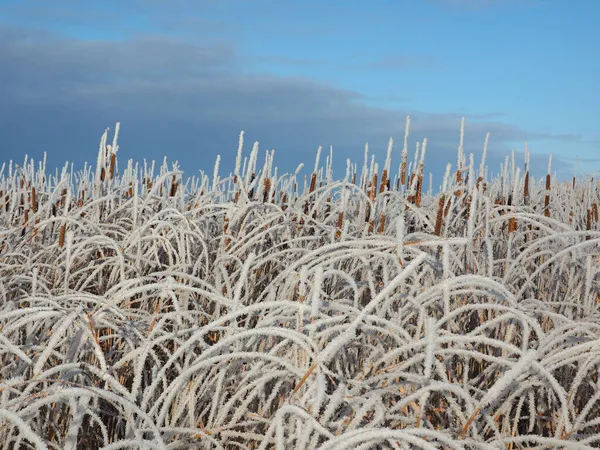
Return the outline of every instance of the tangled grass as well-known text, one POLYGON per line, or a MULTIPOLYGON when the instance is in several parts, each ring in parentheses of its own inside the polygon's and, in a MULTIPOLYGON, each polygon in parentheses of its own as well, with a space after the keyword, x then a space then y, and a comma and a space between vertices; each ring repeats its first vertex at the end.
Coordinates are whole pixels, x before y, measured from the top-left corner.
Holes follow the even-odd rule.
POLYGON ((407 156, 408 123, 398 175, 391 179, 391 140, 383 170, 366 154, 361 174, 350 162, 344 180, 332 180, 332 153, 323 168, 318 155, 312 176, 299 188, 298 172, 279 176, 268 151, 263 168, 257 169, 258 145, 242 160, 242 133, 235 172, 221 179, 217 160, 214 174, 185 179, 177 166, 129 163, 120 170, 116 156, 118 126, 111 146, 103 134, 96 168, 47 174, 44 162, 4 167, 0 180, 0 447, 5 450, 26 448, 259 449, 557 448, 574 449, 600 446, 600 336, 598 246, 598 183, 589 178, 558 184, 549 169, 545 182, 530 178, 528 152, 523 171, 507 159, 498 177, 486 179, 485 150, 479 168, 462 151, 462 129, 456 169, 448 170, 440 193, 423 193, 424 141, 409 164, 407 156))

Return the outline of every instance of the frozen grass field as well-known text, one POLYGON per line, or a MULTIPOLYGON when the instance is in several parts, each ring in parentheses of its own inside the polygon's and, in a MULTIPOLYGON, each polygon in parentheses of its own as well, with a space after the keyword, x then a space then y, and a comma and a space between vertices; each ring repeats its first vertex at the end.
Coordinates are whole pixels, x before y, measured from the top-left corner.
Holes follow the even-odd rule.
POLYGON ((457 161, 448 167, 442 190, 434 195, 425 176, 426 141, 408 150, 409 120, 403 150, 391 145, 381 166, 366 151, 364 164, 348 164, 344 179, 332 179, 332 153, 317 155, 311 177, 278 173, 272 152, 245 151, 241 134, 235 173, 220 174, 218 161, 210 172, 187 179, 176 165, 118 161, 117 127, 110 145, 108 132, 102 137, 96 167, 47 173, 44 162, 26 160, 22 166, 5 164, 0 181, 0 449, 36 448, 63 449, 425 449, 587 448, 600 446, 599 183, 588 176, 559 183, 549 165, 546 179, 530 177, 527 151, 524 162, 508 157, 496 177, 489 177, 484 155, 465 155, 460 138, 457 161))

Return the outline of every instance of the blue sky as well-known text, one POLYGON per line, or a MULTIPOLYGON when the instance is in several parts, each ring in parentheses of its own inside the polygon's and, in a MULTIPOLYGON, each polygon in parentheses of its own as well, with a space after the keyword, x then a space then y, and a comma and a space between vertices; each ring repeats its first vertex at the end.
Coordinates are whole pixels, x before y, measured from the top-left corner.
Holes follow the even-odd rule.
POLYGON ((600 70, 600 32, 595 22, 600 15, 599 0, 319 0, 288 1, 284 0, 105 0, 0 0, 0 108, 0 159, 21 161, 25 152, 37 159, 47 150, 51 163, 94 161, 98 138, 105 127, 122 122, 121 158, 178 160, 189 175, 200 169, 210 170, 217 154, 222 154, 225 169, 232 167, 240 128, 246 131, 248 141, 259 140, 263 150, 275 148, 277 164, 290 171, 300 162, 310 163, 318 145, 334 146, 334 157, 342 167, 347 157, 360 164, 365 140, 382 159, 390 136, 396 137, 396 162, 400 153, 406 114, 413 116, 412 150, 416 141, 428 137, 427 167, 438 179, 447 162, 455 161, 461 115, 467 116, 466 150, 479 156, 486 131, 491 131, 490 170, 496 173, 504 156, 514 148, 521 153, 527 140, 540 176, 544 173, 548 153, 553 153, 560 176, 571 175, 576 154, 581 159, 580 170, 600 170, 600 89, 596 80, 600 70))

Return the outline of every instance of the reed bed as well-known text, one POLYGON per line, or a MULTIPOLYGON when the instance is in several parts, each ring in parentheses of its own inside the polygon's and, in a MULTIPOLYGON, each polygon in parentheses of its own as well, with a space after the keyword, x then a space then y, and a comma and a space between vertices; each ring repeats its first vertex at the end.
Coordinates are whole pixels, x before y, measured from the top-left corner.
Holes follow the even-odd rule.
POLYGON ((366 148, 363 167, 348 162, 345 178, 333 180, 333 151, 322 161, 320 148, 311 175, 279 174, 269 150, 260 166, 258 143, 246 154, 241 133, 235 172, 221 177, 218 159, 213 172, 186 179, 177 164, 118 163, 118 124, 110 145, 108 131, 102 136, 96 165, 76 172, 69 166, 50 174, 44 161, 4 165, 0 177, 0 448, 7 450, 26 448, 61 449, 278 449, 587 448, 600 446, 600 356, 598 183, 588 176, 560 183, 548 165, 548 176, 538 181, 530 175, 528 150, 523 167, 508 157, 497 176, 489 177, 485 160, 488 138, 478 165, 463 149, 464 121, 455 166, 449 164, 441 191, 424 188, 427 140, 417 144, 412 162, 408 156, 409 119, 397 173, 392 170, 393 141, 381 168, 366 148))

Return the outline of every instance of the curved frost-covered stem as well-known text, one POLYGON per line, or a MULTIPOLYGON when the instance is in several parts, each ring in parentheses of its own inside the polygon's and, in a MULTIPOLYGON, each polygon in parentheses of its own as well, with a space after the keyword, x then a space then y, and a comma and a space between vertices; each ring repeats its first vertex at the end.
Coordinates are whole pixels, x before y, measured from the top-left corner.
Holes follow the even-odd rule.
POLYGON ((274 149, 266 150, 259 166, 258 141, 247 156, 243 155, 244 132, 240 133, 233 172, 222 174, 219 156, 213 169, 186 178, 177 163, 119 161, 118 123, 110 145, 107 131, 102 136, 95 164, 78 171, 69 163, 50 173, 45 163, 26 157, 23 165, 7 162, 0 171, 0 440, 4 448, 189 448, 461 448, 540 446, 587 448, 600 444, 600 406, 599 365, 600 319, 598 187, 594 177, 581 174, 565 182, 551 172, 551 157, 544 179, 536 179, 535 155, 526 144, 524 157, 512 152, 497 169, 489 166, 487 133, 481 157, 465 153, 465 119, 461 120, 456 168, 448 163, 440 192, 423 186, 432 141, 415 142, 413 160, 407 161, 411 118, 407 117, 399 168, 392 174, 394 135, 382 162, 365 147, 362 169, 345 158, 345 175, 337 181, 332 145, 321 163, 321 146, 308 172, 283 173, 276 165, 274 149))

